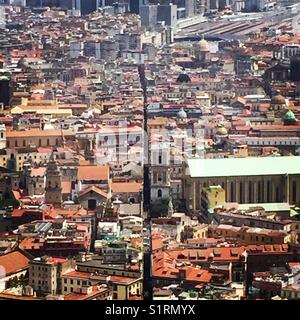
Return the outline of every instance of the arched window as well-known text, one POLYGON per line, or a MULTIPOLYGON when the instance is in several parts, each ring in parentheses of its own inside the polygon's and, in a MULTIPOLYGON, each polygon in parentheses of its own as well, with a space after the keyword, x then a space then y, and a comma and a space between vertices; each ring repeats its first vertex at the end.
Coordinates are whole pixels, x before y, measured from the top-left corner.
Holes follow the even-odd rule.
POLYGON ((267 201, 270 202, 271 200, 271 185, 270 181, 267 181, 267 201))
POLYGON ((297 185, 296 181, 293 181, 292 184, 292 199, 293 205, 297 200, 297 185))
POLYGON ((157 197, 160 198, 162 197, 162 190, 160 189, 158 189, 157 193, 157 197))
POLYGON ((252 199, 253 195, 252 190, 252 181, 249 181, 248 190, 248 202, 252 203, 253 202, 252 199))
POLYGON ((244 203, 244 188, 242 180, 240 183, 240 203, 244 203))
POLYGON ((279 187, 276 187, 276 202, 281 202, 280 199, 279 187))
POLYGON ((231 182, 230 185, 230 201, 234 201, 234 182, 231 182))
POLYGON ((129 203, 134 204, 135 203, 135 199, 132 197, 130 198, 129 199, 129 203))
POLYGON ((257 199, 258 197, 258 202, 261 203, 262 202, 261 198, 262 200, 261 193, 261 181, 259 181, 258 184, 258 188, 257 193, 258 191, 258 196, 257 199))

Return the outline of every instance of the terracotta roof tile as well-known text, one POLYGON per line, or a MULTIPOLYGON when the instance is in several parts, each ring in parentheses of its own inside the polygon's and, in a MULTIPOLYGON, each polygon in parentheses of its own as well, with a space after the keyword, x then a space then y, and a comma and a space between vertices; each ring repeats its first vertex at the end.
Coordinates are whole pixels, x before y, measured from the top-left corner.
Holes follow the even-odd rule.
POLYGON ((114 193, 138 193, 140 192, 142 187, 142 183, 138 182, 113 182, 111 186, 113 194, 114 193))
POLYGON ((104 181, 108 180, 109 176, 109 166, 107 165, 100 166, 100 165, 84 165, 78 167, 78 176, 77 174, 78 180, 104 180, 104 181))
POLYGON ((2 256, 0 256, 0 261, 1 273, 4 273, 4 275, 9 275, 15 273, 28 267, 30 259, 19 251, 15 251, 2 256))
POLYGON ((98 187, 93 185, 94 186, 90 186, 80 191, 78 195, 79 197, 84 195, 89 192, 92 191, 106 198, 107 197, 107 193, 103 190, 99 188, 98 187))

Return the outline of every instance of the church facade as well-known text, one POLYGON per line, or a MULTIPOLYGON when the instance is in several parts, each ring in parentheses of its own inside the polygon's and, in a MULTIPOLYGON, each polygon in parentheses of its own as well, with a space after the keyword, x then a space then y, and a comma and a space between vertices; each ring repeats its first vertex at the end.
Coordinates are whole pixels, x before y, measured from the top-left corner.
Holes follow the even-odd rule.
POLYGON ((286 202, 297 205, 300 205, 300 194, 299 190, 300 180, 300 158, 296 156, 285 157, 238 158, 218 159, 189 159, 187 162, 183 186, 183 191, 186 202, 186 206, 189 211, 196 211, 201 209, 201 197, 202 189, 206 187, 220 185, 225 190, 226 198, 226 202, 249 203, 263 203, 286 202))

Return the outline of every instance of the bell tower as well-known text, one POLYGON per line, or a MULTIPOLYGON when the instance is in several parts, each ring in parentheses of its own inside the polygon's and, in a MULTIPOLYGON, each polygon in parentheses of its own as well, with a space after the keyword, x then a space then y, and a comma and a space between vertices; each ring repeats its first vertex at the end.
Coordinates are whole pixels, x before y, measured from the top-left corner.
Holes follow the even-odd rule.
POLYGON ((6 147, 6 128, 4 124, 0 123, 0 149, 5 149, 6 147))
POLYGON ((154 202, 160 202, 163 200, 168 200, 170 196, 170 168, 169 170, 170 162, 170 148, 168 142, 159 142, 151 144, 151 168, 150 172, 151 186, 151 200, 154 202))
POLYGON ((56 207, 60 207, 62 203, 62 180, 61 173, 54 158, 53 152, 48 163, 47 168, 46 175, 45 202, 51 204, 52 204, 56 207))

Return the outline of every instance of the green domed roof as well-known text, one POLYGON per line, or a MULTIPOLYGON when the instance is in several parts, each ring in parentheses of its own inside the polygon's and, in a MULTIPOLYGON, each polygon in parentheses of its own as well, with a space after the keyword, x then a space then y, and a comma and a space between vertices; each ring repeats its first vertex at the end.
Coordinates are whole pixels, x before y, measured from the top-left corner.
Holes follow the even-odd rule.
POLYGON ((284 118, 284 122, 291 123, 293 123, 297 121, 297 120, 294 114, 291 110, 289 110, 285 113, 284 118))

